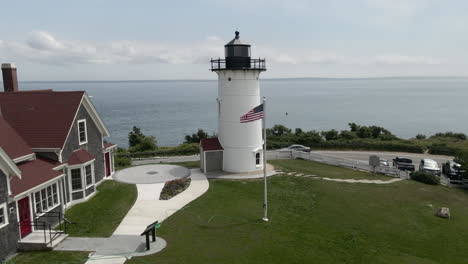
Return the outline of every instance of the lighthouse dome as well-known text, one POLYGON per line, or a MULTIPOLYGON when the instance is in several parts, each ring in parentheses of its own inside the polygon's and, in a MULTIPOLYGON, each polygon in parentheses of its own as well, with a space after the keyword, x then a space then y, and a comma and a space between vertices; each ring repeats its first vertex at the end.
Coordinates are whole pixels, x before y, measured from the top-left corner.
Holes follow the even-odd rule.
POLYGON ((237 30, 235 33, 235 38, 225 45, 225 56, 226 58, 231 57, 249 57, 250 59, 250 45, 242 42, 239 37, 239 33, 237 30))
POLYGON ((225 59, 219 59, 221 58, 211 60, 211 71, 232 70, 257 70, 264 71, 266 70, 265 63, 265 59, 251 59, 251 50, 250 52, 251 45, 245 43, 240 40, 238 31, 235 31, 235 38, 233 39, 224 46, 225 50, 225 59))

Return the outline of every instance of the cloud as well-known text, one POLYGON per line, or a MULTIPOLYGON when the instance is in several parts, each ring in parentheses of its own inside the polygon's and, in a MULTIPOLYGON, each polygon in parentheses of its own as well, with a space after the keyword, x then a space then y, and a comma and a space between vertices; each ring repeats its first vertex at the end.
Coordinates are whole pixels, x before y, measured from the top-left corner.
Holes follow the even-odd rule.
POLYGON ((216 36, 209 36, 205 39, 208 41, 210 41, 217 42, 222 40, 220 37, 216 36))
MULTIPOLYGON (((0 41, 0 55, 15 62, 20 58, 35 62, 57 65, 90 64, 152 64, 156 63, 163 64, 205 64, 213 57, 223 56, 223 46, 219 37, 213 36, 208 37, 204 42, 187 45, 156 43, 149 43, 134 41, 116 41, 108 43, 84 43, 79 41, 63 40, 45 31, 33 31, 24 42, 14 41, 0 41)), ((287 65, 310 64, 363 65, 430 65, 441 64, 439 60, 430 57, 395 54, 383 54, 372 56, 346 56, 335 52, 315 50, 279 50, 272 47, 256 47, 256 53, 266 58, 270 63, 287 65)))

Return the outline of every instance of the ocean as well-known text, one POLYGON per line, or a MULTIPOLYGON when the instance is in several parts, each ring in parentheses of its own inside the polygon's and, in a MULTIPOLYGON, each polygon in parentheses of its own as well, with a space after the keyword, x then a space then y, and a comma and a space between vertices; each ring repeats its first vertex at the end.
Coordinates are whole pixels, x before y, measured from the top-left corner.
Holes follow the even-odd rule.
MULTIPOLYGON (((353 122, 364 125, 377 125, 385 127, 398 136, 404 138, 411 138, 420 133, 427 135, 448 131, 468 133, 468 78, 386 78, 364 79, 315 79, 267 79, 260 82, 263 95, 267 97, 267 126, 271 127, 275 124, 282 124, 288 127, 319 131, 333 129, 342 130, 348 128, 348 123, 353 122)), ((160 146, 172 146, 182 143, 186 134, 193 134, 199 127, 211 134, 217 131, 217 80, 195 81, 137 81, 61 82, 20 82, 20 90, 51 89, 59 91, 82 90, 87 92, 111 133, 109 140, 122 146, 127 146, 127 136, 133 126, 139 127, 144 134, 155 136, 160 146)))

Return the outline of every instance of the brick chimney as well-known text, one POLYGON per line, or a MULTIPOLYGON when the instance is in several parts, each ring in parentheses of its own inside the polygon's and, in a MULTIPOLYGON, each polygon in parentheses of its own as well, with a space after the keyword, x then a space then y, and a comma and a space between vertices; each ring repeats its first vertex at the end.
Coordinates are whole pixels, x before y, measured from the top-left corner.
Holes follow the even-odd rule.
POLYGON ((4 92, 17 92, 18 90, 17 70, 15 65, 11 63, 5 63, 1 65, 3 77, 4 92))

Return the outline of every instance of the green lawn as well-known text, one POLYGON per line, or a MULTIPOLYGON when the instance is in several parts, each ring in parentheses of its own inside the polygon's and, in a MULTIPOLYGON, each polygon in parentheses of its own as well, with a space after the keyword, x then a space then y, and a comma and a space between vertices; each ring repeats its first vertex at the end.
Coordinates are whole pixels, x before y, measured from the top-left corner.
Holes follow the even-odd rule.
POLYGON ((44 252, 22 252, 6 263, 7 264, 82 264, 86 262, 88 258, 89 252, 77 252, 55 251, 46 251, 44 252))
POLYGON ((185 162, 180 162, 166 163, 169 164, 176 165, 185 167, 190 168, 200 168, 200 161, 187 161, 185 162))
MULTIPOLYGON (((262 210, 263 181, 259 180, 233 181, 210 180, 210 188, 207 193, 164 221, 158 235, 163 237, 168 243, 168 247, 158 254, 130 259, 127 264, 156 263, 299 263, 395 263, 401 264, 434 263, 468 263, 468 194, 465 190, 452 189, 441 186, 432 186, 412 181, 406 181, 385 185, 341 183, 290 176, 274 176, 269 179, 269 191, 270 223, 261 222, 262 210), (439 206, 449 206, 453 217, 449 220, 435 217, 434 213, 439 206)), ((310 163, 308 167, 301 163, 294 171, 319 175, 323 173, 352 175, 357 172, 331 166, 325 172, 322 164, 310 163)))
POLYGON ((66 211, 66 217, 71 221, 77 223, 74 225, 69 225, 68 234, 73 237, 109 237, 117 227, 125 216, 136 200, 137 196, 137 190, 135 185, 122 183, 108 180, 104 182, 97 188, 98 192, 95 196, 88 201, 74 206, 66 211))
POLYGON ((307 174, 314 174, 320 177, 336 178, 349 179, 372 179, 389 180, 393 178, 393 177, 377 174, 349 169, 311 161, 296 159, 291 160, 273 160, 268 162, 277 168, 281 169, 286 172, 291 171, 301 172, 307 174))

